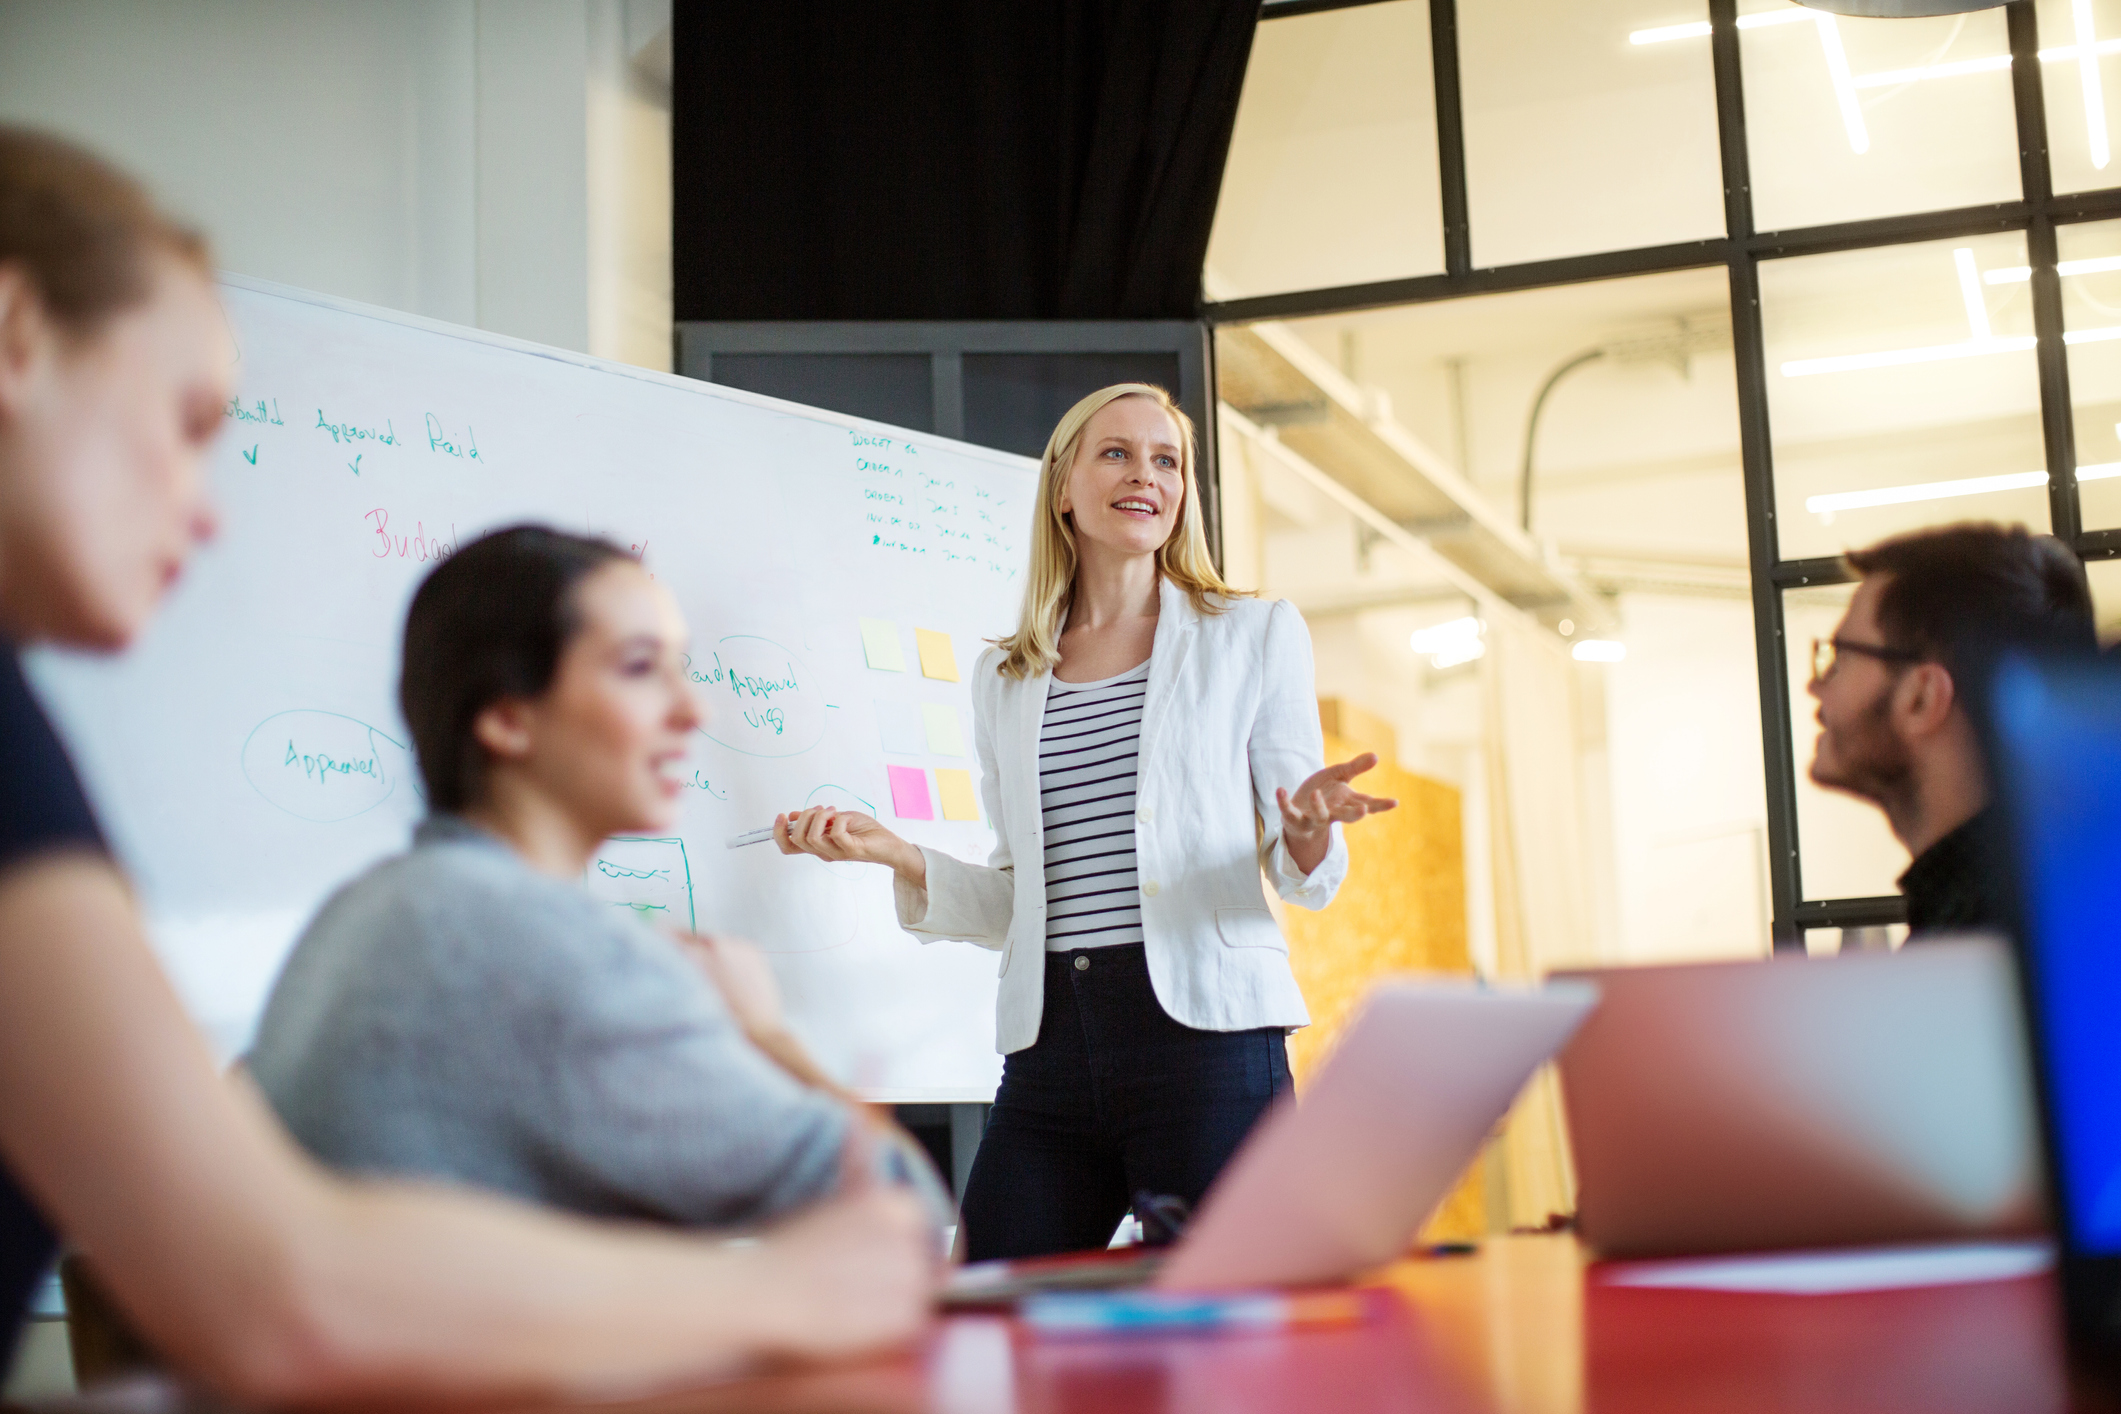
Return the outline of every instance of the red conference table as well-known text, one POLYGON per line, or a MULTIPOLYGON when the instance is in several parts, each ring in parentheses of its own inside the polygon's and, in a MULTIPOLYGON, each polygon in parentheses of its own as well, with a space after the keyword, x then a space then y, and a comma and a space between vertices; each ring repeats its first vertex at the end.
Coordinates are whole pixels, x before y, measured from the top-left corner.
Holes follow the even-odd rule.
POLYGON ((2061 1364, 2051 1281, 2041 1277, 1882 1293, 1798 1297, 1607 1286, 1568 1236, 1492 1240, 1475 1256, 1401 1262, 1369 1284, 1369 1318, 1359 1327, 1279 1334, 1034 1339, 1003 1317, 961 1316, 945 1319, 917 1352, 899 1359, 824 1373, 753 1380, 627 1408, 664 1414, 803 1411, 958 1414, 1247 1414, 1251 1411, 1419 1411, 1423 1414, 1766 1414, 1767 1410, 1821 1414, 2033 1414, 2076 1407, 2061 1364))

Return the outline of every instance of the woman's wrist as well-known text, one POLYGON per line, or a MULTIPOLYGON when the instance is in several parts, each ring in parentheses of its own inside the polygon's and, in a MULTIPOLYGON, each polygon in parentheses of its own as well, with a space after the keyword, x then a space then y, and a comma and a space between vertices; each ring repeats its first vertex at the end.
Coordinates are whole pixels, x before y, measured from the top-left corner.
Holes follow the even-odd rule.
POLYGON ((926 888, 926 863, 924 854, 919 847, 901 838, 896 838, 892 854, 888 861, 898 879, 911 888, 918 890, 926 888))
POLYGON ((1329 822, 1323 829, 1312 831, 1285 826, 1283 837, 1284 845, 1301 874, 1308 876, 1322 863, 1331 846, 1331 826, 1329 822))

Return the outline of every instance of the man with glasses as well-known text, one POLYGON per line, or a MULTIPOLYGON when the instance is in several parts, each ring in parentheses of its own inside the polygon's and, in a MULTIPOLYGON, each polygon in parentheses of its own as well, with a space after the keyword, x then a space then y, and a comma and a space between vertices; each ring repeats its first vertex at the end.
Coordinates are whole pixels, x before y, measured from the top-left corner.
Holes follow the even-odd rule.
POLYGON ((1968 713, 1975 680, 1993 653, 2014 646, 2090 647, 2094 643, 2092 609, 2083 566, 2061 541, 2014 526, 1966 523, 1894 537, 1844 557, 1860 584, 1833 638, 1814 641, 1811 688, 1821 729, 1810 774, 1815 783, 1865 799, 1878 806, 1914 860, 1898 882, 1907 902, 1910 934, 2007 927, 2005 883, 1978 733, 1968 713))

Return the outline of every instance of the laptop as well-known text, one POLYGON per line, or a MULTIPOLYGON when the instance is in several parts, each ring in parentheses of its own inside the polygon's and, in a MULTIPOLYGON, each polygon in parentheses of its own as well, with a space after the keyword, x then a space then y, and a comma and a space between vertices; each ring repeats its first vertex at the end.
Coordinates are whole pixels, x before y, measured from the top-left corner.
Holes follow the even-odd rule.
POLYGON ((1376 985, 1303 1095, 1279 1099, 1247 1137, 1174 1245, 1153 1254, 1130 1248, 1116 1255, 970 1264, 953 1274, 945 1304, 992 1304, 1037 1290, 1106 1288, 1146 1282, 1163 1289, 1209 1290, 1335 1282, 1406 1254, 1422 1222, 1442 1202, 1532 1074, 1563 1044, 1598 1000, 1595 987, 1578 981, 1520 988, 1447 980, 1390 980, 1376 985))
POLYGON ((1991 681, 1987 733, 1997 797, 2012 855, 2024 990, 2059 1247, 2059 1272, 2069 1349, 2080 1364, 2112 1374, 2121 1370, 2121 664, 2110 651, 2104 658, 2006 658, 1991 681))
POLYGON ((2043 1212, 2037 1127, 2012 961, 1996 939, 1923 942, 1892 953, 1624 968, 1574 974, 1596 982, 1604 1000, 1559 1059, 1562 1096, 1578 1175, 1578 1233, 1603 1257, 1619 1257, 1956 1239, 2037 1232, 2043 1212))

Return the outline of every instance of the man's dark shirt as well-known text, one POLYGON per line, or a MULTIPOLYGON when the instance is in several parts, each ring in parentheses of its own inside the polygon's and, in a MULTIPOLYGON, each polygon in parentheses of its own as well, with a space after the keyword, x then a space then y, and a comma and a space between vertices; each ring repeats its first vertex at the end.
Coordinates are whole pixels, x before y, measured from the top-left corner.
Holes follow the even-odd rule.
POLYGON ((1979 930, 2003 932, 2011 928, 2004 861, 2004 843, 1994 807, 1989 806, 1935 842, 1912 862, 1897 882, 1906 900, 1911 939, 1926 933, 1979 930))
MULTIPOLYGON (((23 678, 14 648, 0 641, 0 875, 29 856, 69 845, 103 849, 103 839, 68 758, 23 678)), ((0 1164, 0 1371, 7 1369, 31 1297, 56 1254, 56 1239, 46 1222, 0 1164)), ((14 941, 0 934, 0 949, 14 941)), ((10 1102, 10 1097, 0 1092, 0 1106, 10 1102)))

